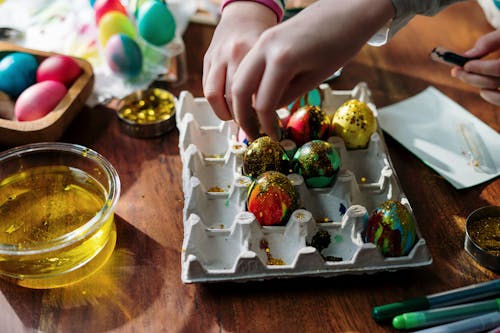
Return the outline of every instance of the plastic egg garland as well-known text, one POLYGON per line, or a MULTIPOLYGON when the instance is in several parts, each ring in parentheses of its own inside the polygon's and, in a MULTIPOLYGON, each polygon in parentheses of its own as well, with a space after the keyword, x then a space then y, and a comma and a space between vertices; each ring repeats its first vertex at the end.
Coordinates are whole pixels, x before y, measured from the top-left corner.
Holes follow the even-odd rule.
POLYGON ((279 142, 273 140, 268 136, 263 136, 251 142, 243 155, 242 170, 243 174, 252 178, 253 179, 257 178, 259 175, 267 171, 278 171, 282 173, 290 173, 290 161, 288 156, 279 142))
POLYGON ((54 55, 46 58, 41 62, 37 69, 36 74, 36 78, 37 82, 40 82, 50 80, 58 81, 64 84, 68 87, 79 77, 82 72, 81 68, 78 64, 72 57, 64 55, 54 55))
POLYGON ((38 62, 34 56, 30 54, 22 52, 13 52, 3 57, 0 61, 0 90, 8 94, 12 98, 16 98, 27 88, 36 82, 36 71, 38 66, 38 62))
POLYGON ((377 129, 377 121, 372 111, 367 104, 355 99, 352 99, 342 104, 336 111, 333 116, 332 121, 333 132, 344 140, 345 144, 348 149, 355 149, 366 148, 369 142, 371 136, 377 129))
POLYGON ((267 171, 260 175, 250 186, 247 199, 247 207, 249 212, 253 213, 260 225, 265 226, 269 226, 282 225, 286 224, 293 211, 298 208, 299 201, 299 197, 294 188, 290 180, 283 174, 276 171, 267 171))
POLYGON ((397 201, 392 200, 388 200, 376 208, 369 217, 366 228, 365 237, 366 241, 375 244, 382 254, 387 257, 393 257, 404 256, 408 254, 414 246, 417 237, 416 232, 416 226, 412 215, 405 205, 397 201))
POLYGON ((63 83, 56 81, 49 80, 34 84, 22 92, 17 99, 15 103, 15 118, 19 121, 27 121, 36 120, 43 117, 53 110, 66 94, 67 90, 63 83))
POLYGON ((174 38, 176 29, 176 23, 174 17, 171 12, 165 4, 158 1, 151 0, 143 3, 140 7, 138 13, 137 24, 139 35, 147 42, 156 46, 162 46, 170 42, 174 38))
POLYGON ((291 115, 287 123, 286 129, 287 137, 295 142, 298 147, 309 141, 316 139, 326 140, 330 133, 330 120, 326 114, 317 106, 309 105, 301 107, 291 115))
POLYGON ((98 28, 98 38, 101 46, 104 47, 106 46, 108 40, 114 35, 120 33, 128 36, 133 39, 137 38, 136 37, 136 32, 134 26, 127 16, 122 13, 114 11, 112 11, 105 14, 101 19, 98 28))
POLYGON ((294 155, 292 162, 292 166, 294 171, 302 176, 307 185, 307 186, 317 188, 331 186, 340 168, 341 162, 340 156, 333 146, 329 142, 321 140, 312 140, 299 148, 294 155))
POLYGON ((105 55, 106 61, 111 70, 115 73, 129 77, 137 76, 141 72, 142 66, 142 54, 139 46, 135 40, 124 34, 115 34, 109 39, 105 49, 105 55))

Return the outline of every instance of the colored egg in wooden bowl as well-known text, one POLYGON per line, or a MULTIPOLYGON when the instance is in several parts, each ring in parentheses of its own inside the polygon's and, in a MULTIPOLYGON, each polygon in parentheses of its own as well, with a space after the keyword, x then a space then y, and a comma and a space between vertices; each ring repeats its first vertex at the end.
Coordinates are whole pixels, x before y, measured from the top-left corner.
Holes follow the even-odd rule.
POLYGON ((0 42, 0 145, 11 146, 47 141, 57 141, 74 118, 83 107, 92 92, 94 84, 94 75, 92 67, 86 60, 61 54, 30 49, 6 42, 0 42), (51 76, 49 72, 54 71, 66 74, 66 76, 51 76), (44 66, 44 71, 41 76, 36 72, 44 66), (21 62, 12 70, 8 66, 15 66, 16 60, 21 62), (63 66, 63 69, 54 69, 54 62, 58 66, 63 66), (52 62, 46 60, 57 60, 52 62), (33 114, 29 114, 32 110, 33 114))

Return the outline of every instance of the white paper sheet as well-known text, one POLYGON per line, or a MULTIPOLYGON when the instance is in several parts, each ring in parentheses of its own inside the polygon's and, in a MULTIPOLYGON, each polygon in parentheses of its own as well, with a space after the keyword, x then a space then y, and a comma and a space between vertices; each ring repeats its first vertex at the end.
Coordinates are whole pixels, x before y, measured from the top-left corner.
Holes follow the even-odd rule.
POLYGON ((457 189, 472 187, 497 177, 500 175, 500 134, 435 88, 431 86, 420 93, 405 100, 380 109, 378 117, 381 128, 413 153, 452 184, 457 189))

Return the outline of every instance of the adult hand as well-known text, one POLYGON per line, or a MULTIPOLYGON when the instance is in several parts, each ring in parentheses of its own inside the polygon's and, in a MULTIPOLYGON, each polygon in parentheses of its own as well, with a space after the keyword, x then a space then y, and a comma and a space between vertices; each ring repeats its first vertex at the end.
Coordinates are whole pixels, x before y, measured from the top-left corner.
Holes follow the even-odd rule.
POLYGON ((233 81, 233 75, 243 58, 255 43, 263 31, 277 24, 277 16, 272 10, 258 3, 247 1, 238 1, 229 4, 225 7, 209 47, 204 57, 203 80, 203 88, 204 94, 217 116, 223 120, 233 120, 231 88, 233 81))
MULTIPOLYGON (((463 68, 454 67, 451 72, 451 76, 458 78, 464 82, 480 89, 480 96, 485 100, 495 105, 500 105, 500 58, 495 59, 475 60, 468 61, 463 68)), ((480 58, 488 55, 495 51, 500 50, 500 29, 489 33, 479 38, 473 48, 464 53, 465 57, 480 58)))
POLYGON ((264 31, 255 44, 242 60, 235 72, 231 85, 233 112, 234 118, 251 140, 259 136, 259 127, 267 134, 275 139, 279 139, 279 132, 276 109, 287 104, 318 85, 356 54, 371 36, 390 19, 394 16, 394 9, 390 0, 377 1, 375 6, 372 0, 340 1, 318 0, 287 21, 264 31))

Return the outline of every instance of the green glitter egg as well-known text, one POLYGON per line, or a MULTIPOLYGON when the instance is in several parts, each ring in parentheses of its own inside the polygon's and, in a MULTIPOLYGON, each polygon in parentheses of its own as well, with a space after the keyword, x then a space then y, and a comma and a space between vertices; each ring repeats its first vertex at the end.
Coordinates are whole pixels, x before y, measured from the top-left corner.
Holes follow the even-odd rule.
POLYGON ((266 171, 277 171, 287 175, 291 172, 290 165, 290 159, 279 142, 273 140, 268 136, 262 136, 250 143, 243 156, 243 161, 242 170, 243 174, 254 179, 266 171))
POLYGON ((328 142, 321 140, 313 140, 306 143, 299 148, 295 154, 292 161, 292 165, 294 172, 302 176, 307 185, 307 186, 317 188, 330 186, 333 182, 337 174, 341 164, 340 156, 333 146, 328 142))

